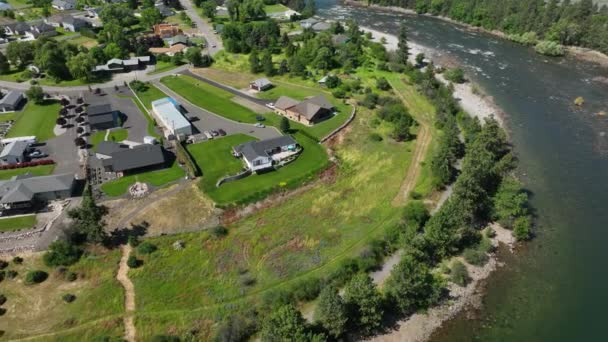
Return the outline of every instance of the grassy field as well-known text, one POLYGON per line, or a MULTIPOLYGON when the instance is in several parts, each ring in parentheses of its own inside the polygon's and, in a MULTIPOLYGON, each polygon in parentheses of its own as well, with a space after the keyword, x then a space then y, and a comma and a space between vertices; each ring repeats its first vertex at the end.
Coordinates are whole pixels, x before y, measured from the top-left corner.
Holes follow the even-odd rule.
POLYGON ((42 176, 52 174, 52 173, 56 165, 41 165, 39 166, 27 167, 23 168, 3 170, 0 170, 0 180, 4 180, 12 178, 13 176, 20 175, 27 173, 30 173, 35 176, 42 176))
POLYGON ((0 76, 0 80, 14 82, 22 82, 26 79, 23 75, 24 70, 20 70, 13 68, 8 72, 10 73, 2 74, 0 76))
POLYGON ((150 184, 156 187, 161 187, 179 179, 185 176, 185 173, 175 160, 171 167, 164 169, 144 172, 127 176, 111 181, 104 183, 101 187, 101 189, 106 195, 114 197, 124 195, 127 191, 129 186, 139 181, 150 184))
POLYGON ((148 125, 147 130, 149 135, 159 138, 160 136, 157 132, 154 123, 154 119, 150 116, 149 112, 152 108, 151 102, 162 98, 167 97, 167 95, 151 84, 147 84, 146 90, 142 91, 136 91, 137 96, 138 96, 142 103, 140 103, 135 97, 133 100, 138 107, 142 112, 148 121, 148 125))
POLYGON ((2 306, 7 310, 0 320, 0 330, 4 331, 3 338, 9 340, 45 334, 52 334, 38 338, 41 340, 82 341, 85 336, 94 337, 108 336, 114 338, 122 336, 123 289, 113 277, 120 257, 119 250, 108 252, 92 252, 76 264, 69 267, 69 271, 78 273, 78 280, 69 282, 58 272, 43 265, 40 255, 28 256, 22 265, 11 264, 6 269, 18 271, 17 279, 5 279, 2 283, 2 294, 6 295, 8 301, 2 306), (27 272, 36 269, 45 270, 50 277, 41 284, 26 286, 23 281, 27 272), (68 293, 76 295, 76 300, 69 304, 63 301, 61 297, 68 293), (73 328, 77 329, 56 335, 54 333, 73 328))
POLYGON ((32 6, 30 2, 27 0, 7 0, 6 2, 11 5, 14 9, 20 9, 32 6))
POLYGON ((91 48, 99 45, 99 42, 95 39, 88 37, 83 36, 79 36, 77 37, 71 38, 67 41, 73 45, 82 46, 83 46, 87 48, 91 48))
POLYGON ((21 216, 12 218, 4 218, 0 219, 0 232, 8 232, 22 229, 27 228, 31 228, 35 226, 37 221, 36 219, 36 215, 29 215, 25 216, 21 216))
POLYGON ((284 12, 290 9, 289 8, 281 4, 274 4, 270 5, 266 5, 264 6, 264 10, 267 14, 283 12, 284 12))
POLYGON ((23 110, 16 115, 16 122, 8 133, 6 137, 14 137, 35 135, 38 141, 45 141, 55 136, 53 130, 56 124, 56 120, 59 114, 60 106, 57 102, 49 102, 39 105, 32 102, 28 102, 23 110))
POLYGON ((304 147, 304 152, 293 162, 275 171, 262 174, 255 174, 240 180, 223 184, 219 188, 215 186, 218 179, 224 176, 236 174, 242 167, 242 161, 233 157, 230 153, 231 147, 246 141, 254 140, 254 138, 243 135, 237 135, 198 144, 188 145, 188 149, 195 161, 202 170, 203 175, 200 185, 201 189, 219 205, 247 202, 259 199, 270 192, 282 188, 292 188, 315 176, 317 172, 328 165, 328 160, 324 148, 314 141, 304 135, 296 133, 294 136, 300 145, 304 147))
POLYGON ((177 67, 174 63, 170 61, 168 62, 161 61, 157 61, 156 65, 155 66, 155 70, 148 73, 148 74, 153 75, 151 74, 156 74, 168 71, 173 69, 177 67))
MULTIPOLYGON (((108 141, 120 142, 127 139, 128 135, 128 129, 115 129, 111 130, 108 136, 108 141)), ((106 132, 104 129, 104 131, 100 131, 93 134, 89 139, 89 143, 95 147, 101 142, 105 140, 106 132)))

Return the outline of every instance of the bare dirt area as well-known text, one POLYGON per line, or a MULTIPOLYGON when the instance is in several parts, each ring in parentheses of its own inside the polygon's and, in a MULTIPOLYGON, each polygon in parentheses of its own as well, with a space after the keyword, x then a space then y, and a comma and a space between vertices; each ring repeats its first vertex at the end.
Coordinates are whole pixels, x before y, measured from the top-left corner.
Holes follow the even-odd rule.
POLYGON ((196 182, 189 182, 159 190, 142 199, 122 199, 109 201, 102 203, 110 209, 106 220, 107 226, 113 229, 128 227, 134 224, 146 223, 148 236, 155 236, 163 234, 170 234, 203 229, 218 224, 221 211, 214 206, 213 202, 198 189, 196 182))
POLYGON ((409 166, 406 176, 402 183, 399 191, 392 202, 393 206, 400 206, 406 203, 409 195, 414 188, 422 167, 425 158, 432 139, 432 136, 429 129, 426 125, 422 125, 418 135, 412 162, 409 166))
POLYGON ((196 68, 191 70, 192 72, 216 81, 229 85, 238 89, 247 88, 252 80, 246 75, 239 73, 233 72, 229 72, 212 68, 196 68))
POLYGON ((125 340, 131 342, 136 341, 136 329, 134 324, 133 313, 135 309, 135 293, 134 286, 128 276, 129 266, 126 264, 132 249, 130 245, 123 245, 121 248, 122 256, 119 264, 119 268, 116 277, 123 287, 125 291, 125 314, 124 318, 125 334, 125 340))

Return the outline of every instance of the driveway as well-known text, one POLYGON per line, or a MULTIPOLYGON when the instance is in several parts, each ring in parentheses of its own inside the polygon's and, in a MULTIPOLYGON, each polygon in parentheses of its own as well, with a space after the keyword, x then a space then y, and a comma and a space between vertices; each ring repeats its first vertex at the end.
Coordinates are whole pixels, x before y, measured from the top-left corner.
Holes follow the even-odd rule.
POLYGON ((268 139, 282 135, 276 128, 272 127, 259 128, 251 124, 240 123, 228 119, 194 105, 181 96, 159 82, 155 80, 154 85, 159 88, 163 92, 177 100, 188 113, 189 116, 197 118, 192 123, 195 128, 200 132, 211 130, 223 129, 228 134, 237 134, 239 133, 249 135, 261 139, 268 139))
POLYGON ((221 39, 218 35, 213 32, 214 30, 211 24, 210 24, 200 16, 200 10, 195 6, 191 0, 180 0, 180 2, 189 16, 196 25, 198 30, 202 36, 206 38, 208 45, 206 49, 211 56, 223 49, 223 44, 221 39))

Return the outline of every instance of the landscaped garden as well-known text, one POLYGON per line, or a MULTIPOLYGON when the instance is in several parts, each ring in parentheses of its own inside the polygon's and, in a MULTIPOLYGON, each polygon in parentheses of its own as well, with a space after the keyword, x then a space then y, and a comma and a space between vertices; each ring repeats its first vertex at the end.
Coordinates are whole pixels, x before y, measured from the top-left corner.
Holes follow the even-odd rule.
POLYGON ((58 102, 47 101, 43 104, 37 104, 29 101, 25 106, 25 108, 15 116, 15 123, 7 134, 7 138, 23 136, 36 136, 38 141, 45 141, 55 136, 53 131, 56 124, 56 120, 59 114, 59 111, 61 107, 58 102))
POLYGON ((21 229, 32 228, 36 225, 37 220, 36 219, 36 215, 27 215, 25 216, 21 216, 5 218, 0 218, 0 232, 7 232, 19 230, 21 229))
POLYGON ((129 187, 136 182, 141 182, 149 184, 156 187, 162 187, 185 176, 185 172, 175 160, 171 166, 171 167, 165 169, 148 171, 122 177, 105 183, 101 185, 101 189, 106 195, 114 197, 115 196, 120 196, 126 193, 129 187))

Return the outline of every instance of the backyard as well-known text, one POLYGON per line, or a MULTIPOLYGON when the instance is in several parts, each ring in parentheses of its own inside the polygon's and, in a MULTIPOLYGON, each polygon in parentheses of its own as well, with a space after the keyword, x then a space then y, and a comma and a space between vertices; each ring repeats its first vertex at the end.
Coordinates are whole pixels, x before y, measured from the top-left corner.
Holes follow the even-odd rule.
POLYGON ((14 231, 22 229, 31 228, 35 226, 37 221, 36 219, 36 215, 24 215, 26 216, 21 216, 4 218, 0 218, 0 232, 7 232, 14 231))
POLYGON ((59 103, 52 101, 47 101, 42 104, 37 104, 28 101, 23 110, 17 113, 14 125, 8 133, 6 138, 24 136, 36 136, 38 141, 45 141, 55 136, 53 131, 56 124, 56 120, 59 114, 60 107, 59 103))
POLYGON ((224 176, 232 175, 237 173, 243 168, 243 162, 231 155, 231 147, 254 139, 245 135, 237 135, 192 145, 188 145, 188 150, 202 171, 203 176, 200 185, 201 189, 219 205, 238 204, 258 200, 279 189, 288 189, 293 188, 308 180, 313 179, 318 172, 328 165, 327 155, 323 147, 308 137, 300 133, 296 133, 294 137, 304 150, 295 161, 274 171, 261 174, 255 174, 243 179, 223 184, 218 188, 216 184, 217 180, 224 176))
POLYGON ((107 141, 120 142, 127 139, 128 135, 128 129, 114 129, 110 130, 109 134, 105 130, 94 133, 89 139, 89 143, 95 147, 101 142, 105 140, 106 133, 108 136, 107 141))
POLYGON ((56 165, 41 165, 37 166, 11 169, 0 170, 0 180, 6 180, 11 178, 14 176, 30 173, 34 176, 38 176, 51 175, 56 165))
POLYGON ((149 171, 139 173, 122 177, 115 180, 109 181, 101 185, 101 190, 107 195, 112 197, 124 195, 128 189, 128 187, 136 182, 144 182, 156 187, 162 187, 185 176, 185 172, 175 160, 171 166, 171 167, 165 169, 149 171))

